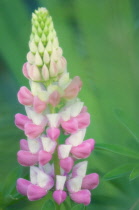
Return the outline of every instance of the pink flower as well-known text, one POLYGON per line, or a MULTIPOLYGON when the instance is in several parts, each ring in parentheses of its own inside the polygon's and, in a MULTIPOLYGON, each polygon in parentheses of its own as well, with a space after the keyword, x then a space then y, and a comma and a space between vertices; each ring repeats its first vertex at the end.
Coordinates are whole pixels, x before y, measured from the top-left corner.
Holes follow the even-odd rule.
POLYGON ((88 157, 94 149, 95 141, 91 138, 84 141, 86 130, 90 123, 90 115, 87 111, 87 108, 81 100, 77 97, 82 86, 82 82, 78 76, 71 79, 67 69, 67 61, 63 56, 63 52, 59 45, 58 39, 54 28, 52 19, 45 8, 38 8, 32 16, 32 31, 29 43, 29 51, 27 54, 27 63, 24 64, 22 70, 25 77, 29 79, 30 91, 26 86, 21 87, 17 95, 19 102, 24 105, 26 115, 20 114, 19 113, 15 115, 15 125, 20 129, 24 131, 26 138, 20 140, 20 149, 17 154, 17 159, 20 165, 27 167, 30 167, 30 181, 20 178, 17 181, 17 191, 28 198, 31 202, 37 200, 47 195, 49 190, 53 191, 52 197, 58 205, 65 201, 68 195, 75 203, 81 203, 85 205, 89 205, 91 198, 91 194, 89 190, 91 190, 97 187, 99 183, 99 177, 97 173, 93 173, 86 175, 88 161, 84 161, 76 163, 77 159, 84 159, 88 157))
POLYGON ((33 105, 34 109, 37 113, 39 113, 43 112, 46 108, 46 102, 42 101, 36 96, 35 96, 33 101, 33 105))
POLYGON ((21 87, 17 95, 18 99, 19 102, 24 105, 29 105, 29 106, 33 104, 33 96, 31 92, 32 91, 30 91, 24 86, 22 87, 21 87))
POLYGON ((64 91, 64 98, 69 99, 71 99, 77 97, 78 93, 80 90, 82 86, 82 83, 79 77, 77 76, 76 76, 69 85, 64 91))
POLYGON ((27 123, 31 123, 32 121, 26 116, 22 114, 19 113, 15 115, 15 124, 19 129, 24 130, 24 128, 27 123))

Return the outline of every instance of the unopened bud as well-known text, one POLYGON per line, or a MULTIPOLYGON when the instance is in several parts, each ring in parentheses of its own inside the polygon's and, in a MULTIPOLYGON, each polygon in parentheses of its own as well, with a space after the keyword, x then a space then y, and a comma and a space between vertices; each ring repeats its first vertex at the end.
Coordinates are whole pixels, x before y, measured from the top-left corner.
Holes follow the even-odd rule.
POLYGON ((35 43, 33 42, 35 41, 30 41, 29 43, 29 47, 32 53, 36 53, 37 49, 37 47, 35 43))
POLYGON ((41 41, 40 41, 38 45, 38 52, 42 54, 44 51, 44 47, 41 41))
POLYGON ((30 64, 34 64, 34 59, 35 59, 33 54, 30 52, 28 52, 27 56, 27 60, 30 64))
POLYGON ((41 57, 38 52, 36 52, 35 59, 35 65, 40 66, 44 65, 43 64, 42 58, 41 57))
POLYGON ((31 68, 30 68, 28 73, 30 77, 33 81, 40 81, 41 79, 41 75, 39 70, 37 66, 33 65, 32 64, 31 68))
POLYGON ((50 66, 50 70, 49 68, 50 74, 51 77, 56 77, 58 73, 58 69, 56 63, 53 61, 51 61, 50 66))
POLYGON ((49 54, 48 53, 46 49, 45 49, 43 57, 43 62, 46 64, 48 64, 50 60, 49 54))
POLYGON ((42 68, 42 76, 45 81, 49 80, 49 72, 47 66, 44 64, 42 68))

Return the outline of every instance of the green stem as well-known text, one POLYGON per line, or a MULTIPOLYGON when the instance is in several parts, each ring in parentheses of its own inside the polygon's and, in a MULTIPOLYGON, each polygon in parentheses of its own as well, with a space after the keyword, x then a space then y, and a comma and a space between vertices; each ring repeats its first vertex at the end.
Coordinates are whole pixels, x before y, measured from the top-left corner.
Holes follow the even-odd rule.
POLYGON ((53 157, 54 166, 55 176, 58 175, 60 175, 60 170, 59 161, 57 149, 58 147, 58 138, 57 141, 57 146, 54 154, 53 157))
POLYGON ((55 204, 56 210, 60 210, 61 206, 62 205, 58 205, 55 201, 55 204))
MULTIPOLYGON (((61 174, 60 171, 59 161, 57 149, 59 144, 58 143, 58 138, 57 140, 57 146, 53 155, 53 159, 54 167, 55 177, 57 176, 55 175, 60 175, 61 174)), ((51 113, 55 113, 55 107, 54 107, 50 105, 50 111, 51 113)), ((59 206, 56 202, 55 204, 56 210, 60 210, 60 204, 59 206)), ((55 186, 56 184, 56 179, 55 181, 55 186)))
MULTIPOLYGON (((60 175, 60 169, 58 155, 57 149, 58 147, 58 138, 57 141, 57 146, 55 152, 53 156, 54 168, 55 176, 58 175, 60 175)), ((55 204, 56 210, 60 210, 60 204, 59 206, 56 202, 55 204)), ((55 181, 55 186, 56 184, 56 179, 55 181)))

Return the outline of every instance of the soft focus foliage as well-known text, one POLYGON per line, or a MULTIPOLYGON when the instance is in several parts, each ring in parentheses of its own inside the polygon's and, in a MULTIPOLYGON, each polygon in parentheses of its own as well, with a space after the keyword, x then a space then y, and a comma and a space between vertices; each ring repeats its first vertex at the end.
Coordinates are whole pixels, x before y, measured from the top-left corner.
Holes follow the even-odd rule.
MULTIPOLYGON (((86 139, 92 137, 96 140, 97 145, 92 157, 89 157, 89 162, 88 173, 97 172, 101 177, 101 181, 99 187, 93 191, 92 198, 92 203, 86 208, 89 210, 95 209, 112 210, 121 209, 139 210, 139 166, 138 162, 139 156, 138 106, 139 102, 138 94, 139 86, 139 75, 138 71, 139 65, 138 61, 139 53, 138 23, 139 19, 139 4, 137 0, 87 0, 85 1, 77 0, 16 0, 12 1, 6 0, 0 0, 0 51, 1 58, 0 69, 0 105, 1 109, 0 118, 0 158, 1 162, 0 185, 0 208, 8 210, 17 209, 31 210, 46 209, 44 208, 53 209, 53 203, 49 200, 52 195, 48 195, 48 200, 44 199, 31 203, 25 197, 21 197, 15 190, 15 182, 18 177, 23 177, 28 178, 28 169, 21 170, 16 161, 16 151, 18 151, 19 139, 24 138, 24 134, 13 125, 15 112, 24 113, 23 107, 17 101, 16 93, 20 86, 28 86, 28 81, 22 76, 22 65, 26 60, 25 56, 28 51, 27 45, 31 28, 30 22, 31 12, 39 6, 43 6, 48 8, 53 18, 54 23, 64 55, 68 62, 68 69, 72 77, 76 75, 80 76, 83 82, 83 88, 80 94, 80 98, 85 102, 91 115, 91 124, 88 129, 86 139)), ((82 205, 73 207, 73 209, 83 209, 82 205)), ((66 205, 62 204, 62 210, 67 209, 66 205)))

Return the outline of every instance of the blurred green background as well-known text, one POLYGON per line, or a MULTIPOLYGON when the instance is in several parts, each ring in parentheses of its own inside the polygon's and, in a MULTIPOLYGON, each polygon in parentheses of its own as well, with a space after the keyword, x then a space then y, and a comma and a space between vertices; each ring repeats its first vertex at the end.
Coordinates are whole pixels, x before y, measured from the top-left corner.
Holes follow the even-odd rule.
POLYGON ((24 137, 23 132, 16 128, 14 124, 14 116, 17 112, 24 114, 24 107, 17 102, 17 92, 22 85, 28 86, 28 81, 22 74, 22 66, 26 59, 26 55, 28 51, 28 43, 31 30, 31 13, 38 7, 46 7, 52 16, 61 47, 68 62, 68 70, 72 77, 79 75, 83 81, 83 87, 79 97, 85 102, 91 115, 92 122, 87 131, 86 139, 94 137, 97 144, 95 150, 89 159, 88 173, 95 172, 100 174, 100 186, 92 192, 92 203, 86 208, 89 210, 139 210, 139 131, 138 127, 139 119, 139 53, 139 0, 11 0, 0 0, 0 105, 1 109, 0 114, 0 198, 0 210, 13 210, 17 209, 26 210, 40 210, 46 199, 29 203, 25 197, 19 197, 16 193, 14 188, 16 178, 20 176, 18 172, 22 168, 18 164, 16 158, 16 154, 19 149, 19 140, 24 137))

